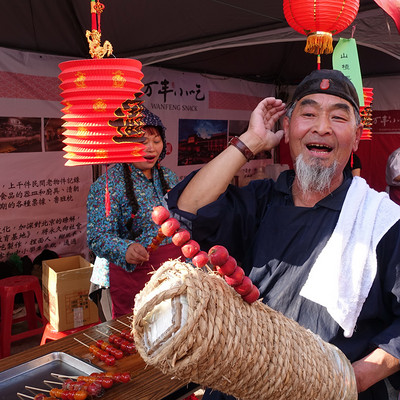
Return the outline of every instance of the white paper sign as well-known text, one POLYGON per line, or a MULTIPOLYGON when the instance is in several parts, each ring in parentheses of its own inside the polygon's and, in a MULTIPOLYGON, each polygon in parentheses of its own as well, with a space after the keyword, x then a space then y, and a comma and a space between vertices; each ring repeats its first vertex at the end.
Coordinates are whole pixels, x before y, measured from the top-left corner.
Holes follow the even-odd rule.
POLYGON ((86 239, 86 202, 92 174, 90 166, 74 167, 66 167, 62 152, 40 153, 40 160, 37 153, 1 154, 0 161, 1 176, 0 181, 0 260, 6 259, 9 255, 14 253, 21 257, 26 255, 32 260, 45 249, 51 250, 62 256, 79 254, 86 258, 88 254, 86 239))

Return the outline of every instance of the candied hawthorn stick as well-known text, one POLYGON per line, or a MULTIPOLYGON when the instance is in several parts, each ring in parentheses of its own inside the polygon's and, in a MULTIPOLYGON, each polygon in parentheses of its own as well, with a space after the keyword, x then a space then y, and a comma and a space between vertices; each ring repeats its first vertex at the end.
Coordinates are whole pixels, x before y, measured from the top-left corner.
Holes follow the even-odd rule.
POLYGON ((116 319, 116 321, 117 321, 128 328, 129 328, 129 330, 125 329, 124 328, 121 332, 121 336, 122 336, 126 339, 130 341, 134 342, 134 338, 133 334, 131 330, 132 329, 131 325, 128 324, 120 320, 116 319))
POLYGON ((156 236, 153 238, 151 243, 147 248, 148 251, 154 251, 166 237, 170 237, 174 235, 175 232, 180 228, 180 224, 178 220, 174 218, 167 218, 161 225, 156 236))
MULTIPOLYGON (((64 399, 79 400, 83 400, 87 399, 88 395, 87 391, 81 390, 76 391, 74 390, 67 390, 56 388, 54 388, 50 390, 43 389, 30 386, 25 386, 26 389, 31 390, 42 392, 46 392, 50 394, 51 398, 64 399)), ((35 395, 34 399, 37 400, 42 399, 42 397, 36 397, 35 395)), ((38 396, 42 394, 40 393, 39 392, 38 396)))
POLYGON ((131 380, 131 376, 130 372, 126 371, 127 372, 113 372, 110 371, 106 372, 102 372, 98 373, 94 372, 90 375, 102 379, 111 379, 114 381, 112 382, 121 383, 126 383, 130 381, 131 380))
POLYGON ((216 245, 209 249, 208 255, 210 263, 214 266, 219 273, 224 276, 225 281, 231 286, 234 287, 235 291, 240 294, 244 301, 251 303, 255 302, 259 297, 259 291, 257 287, 253 285, 249 277, 245 276, 243 269, 237 265, 236 260, 230 256, 228 251, 224 246, 216 245))
MULTIPOLYGON (((152 217, 153 222, 157 225, 160 225, 164 222, 170 217, 170 213, 169 212, 165 207, 161 206, 158 206, 153 208, 152 217)), ((157 234, 152 240, 151 244, 147 246, 147 250, 149 253, 157 249, 164 239, 165 239, 166 235, 164 235, 161 229, 162 228, 159 228, 157 234)))
POLYGON ((122 329, 120 335, 123 338, 131 342, 134 342, 134 338, 131 332, 127 329, 122 329))
POLYGON ((119 338, 117 339, 118 343, 119 344, 115 343, 116 347, 120 346, 121 350, 130 354, 136 353, 136 348, 135 344, 131 341, 127 339, 122 336, 122 331, 112 326, 110 326, 108 327, 116 331, 120 334, 119 338))
POLYGON ((111 344, 107 342, 100 339, 97 340, 85 333, 83 333, 85 336, 92 340, 96 343, 96 346, 105 351, 111 355, 115 357, 116 360, 123 358, 124 354, 121 350, 115 347, 111 344))
POLYGON ((113 379, 109 377, 104 376, 102 377, 97 377, 92 374, 87 376, 72 376, 64 375, 53 373, 51 373, 51 375, 57 378, 62 379, 76 379, 77 381, 81 381, 91 383, 99 383, 104 389, 108 389, 112 387, 113 385, 113 379))
POLYGON ((52 397, 48 397, 42 393, 40 393, 34 396, 30 396, 23 393, 17 392, 16 394, 20 399, 23 398, 34 400, 59 400, 56 398, 52 397))
MULTIPOLYGON (((108 336, 108 341, 116 347, 121 350, 128 355, 136 353, 136 348, 134 343, 130 340, 128 340, 124 338, 119 335, 113 334, 112 334, 108 336)), ((102 335, 107 336, 107 334, 98 330, 96 331, 102 334, 102 335)), ((122 332, 118 330, 118 329, 110 327, 110 328, 114 329, 119 332, 122 332)))
POLYGON ((90 346, 82 342, 76 338, 73 338, 81 344, 87 347, 92 354, 98 359, 101 361, 105 362, 108 366, 112 366, 114 365, 116 360, 114 356, 113 356, 107 352, 99 348, 95 345, 90 345, 90 346))
POLYGON ((67 399, 79 400, 83 400, 87 399, 88 395, 87 391, 81 390, 76 390, 78 391, 72 390, 68 390, 56 388, 52 388, 49 392, 51 396, 62 399, 68 398, 67 399))
MULTIPOLYGON (((172 241, 176 246, 181 247, 182 254, 187 258, 193 258, 199 253, 200 247, 198 243, 190 238, 190 233, 186 230, 180 228, 180 224, 177 219, 169 217, 169 211, 161 206, 159 206, 153 210, 152 218, 154 222, 161 225, 159 229, 160 234, 166 237, 172 237, 172 241)), ((195 260, 194 264, 199 267, 203 267, 206 263, 208 261, 204 259, 205 254, 200 254, 195 260)))
POLYGON ((90 396, 97 398, 104 396, 105 391, 100 382, 94 381, 95 382, 90 382, 79 380, 74 380, 71 378, 69 378, 62 382, 44 380, 43 382, 48 385, 52 388, 56 385, 61 385, 64 390, 72 391, 76 391, 83 390, 87 392, 89 397, 90 396))
POLYGON ((162 228, 159 228, 156 236, 153 238, 151 243, 147 246, 146 250, 150 253, 156 250, 162 242, 166 237, 163 233, 161 229, 162 228))
POLYGON ((246 277, 242 268, 238 266, 235 259, 229 255, 228 251, 224 246, 216 245, 211 248, 208 253, 201 251, 198 243, 190 238, 190 234, 187 230, 180 229, 179 221, 174 218, 167 218, 169 212, 161 206, 159 206, 156 214, 164 216, 161 218, 157 219, 157 215, 153 220, 155 223, 160 222, 164 219, 160 228, 162 233, 166 236, 172 236, 172 242, 176 245, 181 247, 182 254, 187 258, 192 259, 192 263, 197 267, 201 268, 210 263, 224 278, 227 283, 234 288, 237 293, 240 294, 244 301, 251 303, 257 300, 259 296, 259 291, 257 287, 253 285, 249 277, 246 277))

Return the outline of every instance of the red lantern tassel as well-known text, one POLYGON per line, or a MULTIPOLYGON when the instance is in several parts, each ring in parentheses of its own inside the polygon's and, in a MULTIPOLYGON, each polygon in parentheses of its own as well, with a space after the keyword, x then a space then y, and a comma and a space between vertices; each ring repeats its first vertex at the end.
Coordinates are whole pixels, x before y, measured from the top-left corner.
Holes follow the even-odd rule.
MULTIPOLYGON (((99 11, 97 13, 97 28, 98 32, 102 33, 101 32, 101 27, 100 23, 101 13, 101 8, 99 8, 99 11)), ((97 3, 98 7, 104 6, 98 1, 97 3)))
POLYGON ((111 209, 110 204, 110 197, 108 187, 108 182, 107 185, 105 193, 105 201, 106 217, 108 217, 110 213, 111 209))
POLYGON ((333 45, 332 34, 328 32, 323 32, 319 31, 317 32, 313 32, 308 34, 306 43, 305 52, 312 54, 318 55, 323 54, 331 54, 333 51, 333 45))
POLYGON ((92 31, 97 29, 97 18, 95 6, 95 0, 91 0, 91 17, 92 31))
POLYGON ((106 217, 108 217, 110 213, 111 209, 110 200, 110 196, 108 186, 108 176, 107 165, 106 168, 106 181, 105 198, 105 205, 106 217))

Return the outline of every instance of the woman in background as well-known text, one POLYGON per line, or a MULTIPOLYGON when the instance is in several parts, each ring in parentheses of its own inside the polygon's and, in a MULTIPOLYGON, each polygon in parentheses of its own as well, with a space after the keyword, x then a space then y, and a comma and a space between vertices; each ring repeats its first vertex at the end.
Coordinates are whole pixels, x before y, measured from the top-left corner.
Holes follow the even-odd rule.
POLYGON ((165 128, 158 116, 144 108, 144 129, 145 161, 128 164, 116 164, 92 184, 87 201, 87 237, 89 247, 96 255, 91 282, 90 298, 99 306, 100 320, 105 321, 132 312, 135 296, 150 278, 149 273, 155 270, 166 260, 178 258, 182 254, 179 248, 172 244, 170 237, 150 254, 146 249, 156 235, 159 227, 153 222, 151 216, 153 208, 160 205, 165 205, 164 196, 178 181, 176 174, 170 169, 160 166, 160 161, 165 157, 166 151, 165 128), (107 179, 110 197, 111 213, 107 217, 104 203, 107 179))

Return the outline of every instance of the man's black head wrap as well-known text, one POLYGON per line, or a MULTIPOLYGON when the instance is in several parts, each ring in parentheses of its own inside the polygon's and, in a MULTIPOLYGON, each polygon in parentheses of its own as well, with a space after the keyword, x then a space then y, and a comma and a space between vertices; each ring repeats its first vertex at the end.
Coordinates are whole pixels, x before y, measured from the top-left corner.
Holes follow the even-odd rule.
POLYGON ((321 93, 333 95, 340 97, 350 102, 359 114, 359 100, 356 89, 352 83, 342 72, 335 70, 321 69, 323 70, 315 70, 303 79, 301 83, 297 86, 292 99, 292 103, 293 103, 308 95, 316 93, 321 93))

